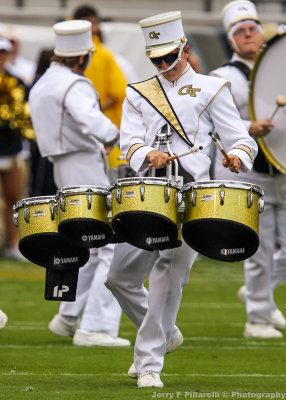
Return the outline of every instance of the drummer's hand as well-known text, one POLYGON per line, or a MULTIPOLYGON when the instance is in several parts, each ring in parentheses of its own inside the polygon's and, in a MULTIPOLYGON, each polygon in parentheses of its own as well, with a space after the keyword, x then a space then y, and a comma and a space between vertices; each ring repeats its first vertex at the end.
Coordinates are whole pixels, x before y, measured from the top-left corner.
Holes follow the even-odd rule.
POLYGON ((154 150, 147 153, 146 158, 146 162, 153 164, 156 169, 161 168, 163 168, 166 164, 170 164, 171 162, 172 161, 168 161, 169 154, 162 152, 161 152, 157 150, 154 150))
POLYGON ((228 161, 224 158, 222 162, 223 162, 223 166, 226 168, 229 168, 230 171, 238 174, 239 172, 239 168, 241 164, 241 161, 239 157, 235 155, 228 155, 229 159, 229 161, 228 161))
POLYGON ((263 119, 265 120, 260 120, 254 121, 252 122, 250 127, 249 134, 254 137, 261 137, 265 136, 270 133, 271 130, 274 126, 269 119, 263 119))

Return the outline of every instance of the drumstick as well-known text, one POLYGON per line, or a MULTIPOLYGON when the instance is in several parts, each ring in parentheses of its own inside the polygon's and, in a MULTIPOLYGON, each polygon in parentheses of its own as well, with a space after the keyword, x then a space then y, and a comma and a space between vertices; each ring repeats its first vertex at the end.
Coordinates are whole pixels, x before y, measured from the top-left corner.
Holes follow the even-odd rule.
POLYGON ((269 118, 271 122, 272 120, 280 107, 282 107, 286 105, 286 96, 282 95, 278 95, 280 96, 277 96, 276 100, 276 104, 277 104, 275 109, 270 118, 269 118))
MULTIPOLYGON (((167 161, 171 161, 187 155, 193 153, 198 152, 196 151, 201 150, 204 148, 201 146, 198 147, 200 148, 193 147, 189 150, 185 152, 171 156, 167 158, 167 161)), ((148 165, 149 168, 154 167, 154 164, 152 163, 148 165)))
POLYGON ((227 161, 230 162, 230 159, 227 153, 221 143, 219 139, 216 137, 215 136, 212 132, 209 132, 209 134, 214 142, 216 146, 221 152, 227 161))

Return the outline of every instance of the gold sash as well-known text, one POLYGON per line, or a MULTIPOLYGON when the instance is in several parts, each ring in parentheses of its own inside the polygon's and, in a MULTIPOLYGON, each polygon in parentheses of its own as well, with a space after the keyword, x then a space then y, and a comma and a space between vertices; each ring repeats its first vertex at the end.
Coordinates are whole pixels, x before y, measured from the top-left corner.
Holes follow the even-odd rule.
POLYGON ((144 98, 166 121, 173 129, 188 145, 193 146, 192 142, 189 140, 168 98, 157 76, 154 76, 148 80, 141 82, 127 85, 132 88, 144 98))

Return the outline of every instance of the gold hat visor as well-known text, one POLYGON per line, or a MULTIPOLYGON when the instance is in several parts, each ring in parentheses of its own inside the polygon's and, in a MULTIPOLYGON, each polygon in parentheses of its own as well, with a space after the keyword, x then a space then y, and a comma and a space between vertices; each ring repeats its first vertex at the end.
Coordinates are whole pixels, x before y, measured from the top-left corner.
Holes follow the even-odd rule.
POLYGON ((179 47, 181 43, 186 43, 186 39, 185 37, 172 42, 151 46, 146 46, 146 56, 150 58, 162 57, 163 56, 171 52, 179 47))

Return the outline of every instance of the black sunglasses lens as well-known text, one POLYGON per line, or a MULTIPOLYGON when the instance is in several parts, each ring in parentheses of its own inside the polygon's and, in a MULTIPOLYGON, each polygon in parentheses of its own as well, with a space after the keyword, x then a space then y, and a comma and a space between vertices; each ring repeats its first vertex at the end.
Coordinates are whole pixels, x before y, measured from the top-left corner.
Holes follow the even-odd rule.
POLYGON ((170 54, 167 54, 167 55, 163 57, 151 58, 152 63, 156 65, 158 65, 162 63, 162 61, 165 61, 167 63, 172 63, 177 59, 178 55, 178 53, 174 53, 170 54))

